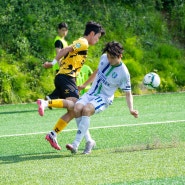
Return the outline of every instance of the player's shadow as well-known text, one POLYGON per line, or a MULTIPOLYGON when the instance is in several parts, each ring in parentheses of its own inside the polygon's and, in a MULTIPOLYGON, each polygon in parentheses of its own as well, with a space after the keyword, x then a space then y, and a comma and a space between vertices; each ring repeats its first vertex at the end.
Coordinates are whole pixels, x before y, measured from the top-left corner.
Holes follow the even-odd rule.
POLYGON ((71 155, 66 155, 58 154, 55 152, 49 152, 51 153, 33 154, 18 155, 6 156, 1 156, 0 159, 0 164, 5 164, 16 163, 26 161, 30 161, 50 159, 58 158, 71 157, 71 155))
POLYGON ((4 112, 0 112, 0 114, 16 114, 25 113, 32 112, 36 112, 38 110, 34 109, 36 110, 30 110, 16 111, 10 111, 6 112, 8 111, 4 112))

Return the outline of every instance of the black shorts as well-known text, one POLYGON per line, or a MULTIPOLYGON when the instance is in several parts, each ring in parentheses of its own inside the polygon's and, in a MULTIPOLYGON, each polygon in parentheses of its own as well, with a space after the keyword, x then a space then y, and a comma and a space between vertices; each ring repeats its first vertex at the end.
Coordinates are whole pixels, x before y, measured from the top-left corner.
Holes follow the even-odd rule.
POLYGON ((79 97, 78 86, 77 88, 76 82, 76 78, 66 75, 62 74, 58 74, 57 76, 56 74, 55 81, 55 90, 49 95, 47 95, 51 98, 49 99, 56 99, 60 98, 61 99, 65 99, 69 97, 74 97, 78 99, 79 97))

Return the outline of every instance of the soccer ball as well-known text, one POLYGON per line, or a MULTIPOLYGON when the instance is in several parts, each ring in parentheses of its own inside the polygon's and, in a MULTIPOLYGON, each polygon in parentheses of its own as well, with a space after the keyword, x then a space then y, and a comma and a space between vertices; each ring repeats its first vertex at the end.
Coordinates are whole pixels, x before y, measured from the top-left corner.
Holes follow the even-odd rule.
POLYGON ((153 72, 151 72, 147 74, 144 76, 143 82, 144 86, 148 89, 153 89, 157 88, 160 84, 160 79, 159 75, 153 72))

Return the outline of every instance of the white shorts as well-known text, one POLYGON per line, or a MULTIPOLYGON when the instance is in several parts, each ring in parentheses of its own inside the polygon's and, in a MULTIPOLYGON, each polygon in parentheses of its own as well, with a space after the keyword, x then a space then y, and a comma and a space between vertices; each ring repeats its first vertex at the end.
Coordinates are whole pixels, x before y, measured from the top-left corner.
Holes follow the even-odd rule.
POLYGON ((95 109, 95 113, 98 113, 104 111, 107 107, 108 109, 108 106, 112 104, 112 100, 108 100, 108 99, 102 96, 96 96, 90 95, 86 93, 84 95, 80 97, 78 101, 75 103, 80 103, 84 105, 87 105, 85 104, 91 103, 93 105, 95 109))

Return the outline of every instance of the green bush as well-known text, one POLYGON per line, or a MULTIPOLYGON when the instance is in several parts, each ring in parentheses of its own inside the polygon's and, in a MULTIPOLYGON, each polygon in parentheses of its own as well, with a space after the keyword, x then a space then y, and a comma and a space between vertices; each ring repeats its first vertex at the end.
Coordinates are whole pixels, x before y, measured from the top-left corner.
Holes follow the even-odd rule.
POLYGON ((0 87, 1 91, 0 96, 1 103, 14 103, 19 102, 20 104, 20 97, 24 97, 24 92, 28 91, 28 89, 26 89, 26 82, 25 77, 23 74, 19 73, 18 68, 16 65, 10 65, 5 62, 1 62, 0 71, 0 87))
MULTIPOLYGON (((159 0, 155 1, 131 0, 119 0, 114 2, 110 0, 101 1, 97 0, 91 1, 66 1, 62 0, 56 1, 42 1, 34 0, 30 1, 20 0, 5 0, 0 2, 0 28, 1 26, 0 36, 0 103, 10 103, 34 101, 39 97, 43 97, 54 89, 53 78, 54 80, 52 69, 44 70, 41 64, 46 60, 53 60, 53 41, 56 34, 56 27, 58 23, 64 21, 68 23, 69 27, 69 32, 67 38, 69 44, 75 39, 83 36, 84 28, 87 21, 93 20, 101 23, 106 30, 106 35, 94 46, 89 47, 88 55, 86 63, 94 70, 97 68, 104 44, 114 40, 122 43, 125 51, 123 55, 123 60, 128 67, 131 74, 132 85, 134 94, 141 94, 145 91, 142 86, 142 80, 145 74, 151 71, 158 72, 161 78, 161 85, 157 90, 158 92, 177 91, 185 89, 185 78, 184 72, 185 68, 184 37, 185 14, 183 1, 179 1, 159 0)), ((121 95, 118 90, 115 95, 121 95)))

